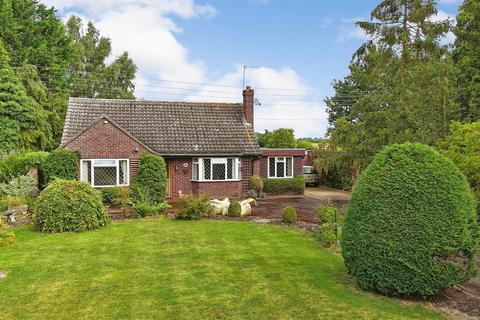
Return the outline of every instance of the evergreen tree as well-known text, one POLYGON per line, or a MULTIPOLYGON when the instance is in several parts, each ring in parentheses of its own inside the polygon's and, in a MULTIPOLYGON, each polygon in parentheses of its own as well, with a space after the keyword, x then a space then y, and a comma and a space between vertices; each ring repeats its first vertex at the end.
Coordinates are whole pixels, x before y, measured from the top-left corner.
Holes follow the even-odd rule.
POLYGON ((10 59, 6 50, 2 42, 0 40, 0 135, 2 138, 0 141, 0 154, 4 154, 17 149, 40 149, 44 148, 49 139, 49 127, 46 121, 45 113, 42 109, 32 98, 28 96, 26 90, 22 85, 9 64, 10 59))
POLYGON ((464 4, 459 8, 459 12, 457 16, 457 23, 454 31, 456 36, 456 39, 452 56, 454 63, 458 70, 458 100, 461 107, 461 115, 463 120, 470 121, 475 121, 480 120, 480 0, 465 0, 464 4))

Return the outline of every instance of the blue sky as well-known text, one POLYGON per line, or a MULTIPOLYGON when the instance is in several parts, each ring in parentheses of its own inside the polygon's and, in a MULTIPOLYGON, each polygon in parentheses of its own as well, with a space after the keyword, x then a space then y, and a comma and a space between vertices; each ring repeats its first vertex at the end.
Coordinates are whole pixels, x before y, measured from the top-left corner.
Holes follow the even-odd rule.
MULTIPOLYGON (((249 65, 246 82, 256 89, 256 96, 261 105, 257 106, 255 125, 257 131, 270 130, 280 127, 292 127, 298 137, 309 136, 323 136, 328 126, 323 98, 332 93, 331 80, 342 78, 348 71, 348 65, 353 53, 365 40, 364 34, 353 25, 358 19, 368 19, 370 11, 378 4, 380 0, 339 0, 335 1, 307 0, 222 0, 58 0, 42 0, 48 5, 53 5, 64 19, 75 13, 99 26, 102 33, 112 39, 113 50, 112 59, 124 50, 128 51, 138 65, 136 96, 143 99, 232 102, 241 100, 242 76, 242 65, 249 65)), ((454 17, 461 0, 442 0, 439 6, 439 18, 454 17)))

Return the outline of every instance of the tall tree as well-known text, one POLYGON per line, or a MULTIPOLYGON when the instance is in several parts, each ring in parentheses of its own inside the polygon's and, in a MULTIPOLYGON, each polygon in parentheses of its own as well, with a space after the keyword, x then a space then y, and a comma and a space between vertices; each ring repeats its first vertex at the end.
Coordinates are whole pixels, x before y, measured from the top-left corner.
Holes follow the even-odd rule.
POLYGON ((268 138, 267 143, 267 147, 272 148, 295 148, 296 146, 296 142, 293 129, 284 128, 280 128, 273 131, 268 138))
POLYGON ((6 49, 0 40, 0 137, 0 154, 4 154, 12 151, 16 149, 43 149, 48 142, 50 129, 45 116, 45 111, 29 96, 19 80, 16 76, 14 71, 9 64, 10 60, 6 49))
POLYGON ((466 0, 460 8, 457 17, 457 23, 454 31, 456 38, 452 55, 453 60, 458 70, 458 100, 461 107, 461 115, 463 120, 470 121, 475 121, 480 120, 480 0, 466 0))
POLYGON ((80 17, 76 16, 72 16, 66 23, 67 34, 73 39, 75 50, 75 56, 70 67, 72 86, 71 96, 79 96, 103 98, 118 98, 133 99, 134 86, 133 82, 137 68, 133 60, 129 57, 127 52, 125 52, 108 65, 106 62, 111 53, 111 42, 109 38, 101 36, 99 31, 90 21, 87 26, 85 31, 80 17))

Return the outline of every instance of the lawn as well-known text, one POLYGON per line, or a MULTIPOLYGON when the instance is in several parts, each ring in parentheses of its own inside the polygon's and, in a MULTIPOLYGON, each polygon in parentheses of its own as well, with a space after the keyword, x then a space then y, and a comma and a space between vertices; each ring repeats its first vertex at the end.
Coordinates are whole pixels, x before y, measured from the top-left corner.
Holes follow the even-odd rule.
POLYGON ((306 319, 438 319, 444 317, 418 304, 405 302, 359 291, 347 275, 341 257, 319 247, 313 237, 293 229, 247 223, 216 221, 174 221, 163 219, 149 219, 117 222, 99 231, 76 234, 41 234, 31 231, 29 225, 17 229, 17 243, 0 251, 0 268, 9 272, 7 278, 0 281, 0 319, 147 319, 306 319))

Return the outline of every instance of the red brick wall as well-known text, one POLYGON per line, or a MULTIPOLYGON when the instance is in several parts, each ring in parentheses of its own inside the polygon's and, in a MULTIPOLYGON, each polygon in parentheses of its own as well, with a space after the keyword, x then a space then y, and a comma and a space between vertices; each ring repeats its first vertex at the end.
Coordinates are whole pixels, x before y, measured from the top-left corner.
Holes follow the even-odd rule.
MULTIPOLYGON (((302 155, 301 157, 295 156, 297 157, 293 157, 293 175, 295 176, 304 174, 303 173, 303 161, 304 157, 302 155)), ((268 157, 263 156, 260 160, 260 175, 267 178, 268 176, 268 157)))
POLYGON ((64 146, 70 150, 79 151, 81 159, 130 159, 130 178, 137 174, 138 160, 141 155, 147 151, 142 145, 114 125, 107 121, 100 120, 89 129, 64 146), (134 152, 137 147, 139 152, 134 152))

